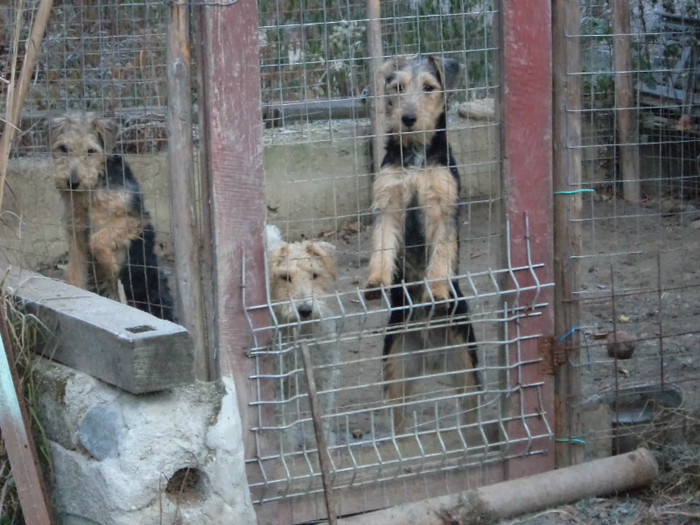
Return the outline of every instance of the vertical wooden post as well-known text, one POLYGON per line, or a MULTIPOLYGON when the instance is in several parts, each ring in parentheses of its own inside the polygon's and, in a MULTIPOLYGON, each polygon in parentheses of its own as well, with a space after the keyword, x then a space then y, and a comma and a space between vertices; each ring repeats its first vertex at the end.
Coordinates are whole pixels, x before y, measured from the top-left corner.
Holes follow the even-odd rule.
POLYGON ((615 103, 620 172, 623 182, 623 199, 632 202, 639 202, 641 195, 639 176, 640 172, 639 163, 639 133, 634 92, 631 58, 629 1, 625 0, 612 0, 613 35, 613 66, 615 74, 615 103))
POLYGON ((206 125, 205 136, 211 217, 211 238, 213 258, 214 328, 213 339, 217 353, 218 371, 223 376, 232 376, 235 380, 242 421, 246 454, 251 454, 256 444, 250 430, 253 415, 248 405, 255 397, 254 385, 249 379, 252 361, 245 355, 252 339, 243 301, 243 285, 249 304, 262 304, 266 301, 263 246, 263 232, 265 212, 262 155, 262 123, 258 36, 258 13, 256 0, 239 0, 233 4, 219 5, 212 4, 202 7, 203 91, 201 98, 206 125))
MULTIPOLYGON (((567 193, 581 189, 582 174, 581 153, 581 81, 579 59, 580 6, 579 0, 556 0, 553 5, 553 91, 554 95, 553 134, 554 234, 554 270, 555 343, 579 324, 580 307, 573 295, 579 287, 580 260, 576 257, 581 254, 581 229, 578 220, 581 216, 582 200, 581 193, 567 193)), ((555 436, 560 439, 555 446, 557 467, 564 467, 582 462, 582 448, 573 446, 567 439, 579 435, 580 421, 574 404, 580 398, 581 384, 580 372, 568 363, 579 363, 580 347, 580 334, 574 330, 563 342, 567 359, 565 363, 552 363, 555 367, 555 436)))
POLYGON ((172 3, 168 33, 168 53, 167 62, 168 88, 168 155, 171 184, 171 211, 175 252, 176 280, 179 302, 178 316, 192 337, 195 344, 195 377, 200 380, 210 379, 206 323, 206 313, 203 297, 203 284, 200 260, 201 251, 194 184, 196 179, 193 160, 192 129, 189 7, 181 3, 172 3))
POLYGON ((381 8, 379 0, 367 0, 368 26, 368 48, 370 59, 370 79, 368 100, 370 107, 370 120, 373 128, 372 147, 372 169, 375 174, 379 172, 384 154, 384 141, 386 131, 384 93, 384 85, 378 73, 383 61, 383 52, 381 26, 381 8))
MULTIPOLYGON (((502 63, 501 74, 502 145, 505 205, 510 234, 507 238, 512 267, 528 267, 528 250, 533 263, 543 263, 544 267, 536 274, 540 283, 552 283, 552 126, 551 5, 549 0, 503 0, 501 4, 502 63)), ((516 418, 508 428, 509 436, 513 441, 510 451, 523 456, 506 462, 506 477, 510 479, 552 469, 554 465, 554 453, 530 457, 526 452, 533 446, 548 449, 552 444, 545 442, 532 443, 532 436, 548 436, 548 428, 553 428, 553 380, 551 376, 543 376, 539 361, 541 343, 553 335, 553 307, 546 307, 537 315, 522 317, 508 323, 509 334, 520 334, 519 340, 508 345, 510 366, 517 366, 517 372, 511 374, 511 415, 544 413, 547 422, 530 417, 525 422, 516 418)), ((537 297, 537 303, 552 303, 553 296, 551 286, 519 295, 519 306, 528 306, 537 297)), ((529 271, 515 273, 520 287, 537 285, 529 271)))

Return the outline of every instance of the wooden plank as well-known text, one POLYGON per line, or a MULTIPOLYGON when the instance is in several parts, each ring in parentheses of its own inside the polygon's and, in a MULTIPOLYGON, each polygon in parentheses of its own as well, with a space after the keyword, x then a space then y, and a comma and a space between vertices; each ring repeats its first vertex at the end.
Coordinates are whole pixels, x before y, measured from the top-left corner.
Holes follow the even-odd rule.
MULTIPOLYGON (((562 0, 553 4, 554 113, 553 117, 554 135, 553 151, 554 157, 553 188, 555 193, 554 202, 554 277, 556 284, 554 292, 556 342, 574 327, 580 325, 580 303, 574 300, 574 293, 579 290, 580 256, 582 249, 580 218, 582 207, 582 193, 557 193, 581 190, 582 173, 581 152, 581 80, 579 58, 579 40, 577 36, 580 29, 580 3, 576 0, 562 0)), ((561 438, 556 445, 556 467, 563 467, 579 463, 583 460, 583 447, 573 447, 568 439, 580 434, 580 420, 574 409, 581 393, 581 380, 579 372, 569 362, 578 363, 580 351, 580 334, 574 331, 564 341, 568 360, 564 363, 557 363, 555 382, 556 398, 556 437, 561 438)))
POLYGON ((208 175, 213 267, 212 291, 214 296, 213 317, 216 321, 212 335, 220 376, 233 376, 236 386, 242 423, 246 458, 256 456, 256 436, 248 430, 254 426, 258 413, 248 405, 259 396, 250 378, 253 361, 246 356, 252 337, 249 320, 256 326, 270 324, 263 309, 249 319, 244 306, 266 304, 263 234, 265 213, 264 178, 262 158, 262 125, 257 2, 253 0, 240 0, 232 4, 201 8, 202 59, 202 109, 205 124, 206 166, 208 175))
POLYGON ((195 377, 204 381, 210 379, 205 308, 201 266, 200 261, 202 240, 199 236, 195 186, 192 137, 191 83, 189 27, 189 9, 186 4, 174 3, 171 8, 171 17, 168 29, 168 119, 168 155, 171 184, 171 210, 175 255, 176 284, 178 293, 178 318, 182 319, 194 341, 195 349, 195 377))
POLYGON ((193 382, 193 343, 185 328, 147 313, 89 292, 26 270, 0 265, 0 269, 6 276, 6 292, 13 296, 25 310, 36 315, 46 327, 45 338, 40 346, 34 349, 37 353, 93 376, 135 394, 158 391, 193 382))
POLYGON ((28 525, 42 525, 51 523, 50 509, 34 440, 30 428, 22 385, 15 368, 15 360, 8 334, 4 308, 0 308, 0 331, 2 336, 0 340, 0 426, 24 518, 28 525))
POLYGON ((639 155, 639 137, 637 111, 633 86, 633 77, 631 57, 629 1, 625 0, 614 0, 611 4, 612 8, 613 28, 613 64, 615 83, 615 105, 617 129, 617 141, 619 153, 619 170, 622 181, 624 199, 631 202, 639 202, 641 195, 639 155))
MULTIPOLYGON (((551 3, 547 0, 526 1, 506 0, 501 3, 502 61, 501 105, 503 126, 502 145, 506 215, 510 230, 504 252, 510 255, 510 267, 527 267, 530 257, 533 263, 543 263, 544 267, 536 274, 540 283, 553 283, 552 218, 552 58, 551 3)), ((510 366, 517 366, 517 372, 510 374, 511 401, 510 414, 541 413, 546 416, 540 420, 529 418, 527 422, 515 420, 508 427, 509 438, 524 440, 509 447, 509 453, 523 456, 506 461, 507 480, 551 469, 554 465, 554 454, 526 455, 531 447, 530 436, 546 436, 549 429, 554 429, 553 408, 553 378, 542 374, 538 361, 540 338, 550 338, 553 334, 553 308, 547 307, 538 315, 521 318, 508 322, 509 337, 520 336, 520 340, 508 346, 510 366), (541 387, 522 387, 543 382, 541 387)), ((509 286, 533 286, 533 291, 519 294, 519 306, 527 306, 535 302, 552 304, 552 287, 536 289, 534 277, 530 272, 518 272, 517 281, 509 286)))

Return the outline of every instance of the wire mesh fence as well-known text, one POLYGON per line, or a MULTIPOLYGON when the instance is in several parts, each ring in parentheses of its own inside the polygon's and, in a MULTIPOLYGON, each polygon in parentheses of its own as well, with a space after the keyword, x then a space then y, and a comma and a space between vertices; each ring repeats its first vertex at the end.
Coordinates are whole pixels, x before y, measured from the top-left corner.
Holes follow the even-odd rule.
POLYGON ((573 297, 581 306, 580 326, 571 327, 581 334, 581 358, 574 365, 583 382, 580 397, 574 401, 588 416, 585 422, 602 421, 582 430, 589 454, 620 452, 644 442, 654 444, 673 441, 689 414, 698 414, 696 390, 700 372, 693 356, 698 337, 697 301, 699 280, 691 261, 697 252, 697 135, 695 123, 697 60, 697 6, 693 3, 669 2, 657 7, 647 3, 589 3, 580 5, 580 32, 569 37, 580 41, 581 61, 569 64, 568 75, 581 78, 583 91, 581 106, 571 114, 581 115, 582 143, 569 145, 581 152, 583 176, 579 187, 586 192, 579 224, 582 233, 580 286, 573 297), (613 57, 627 51, 628 67, 622 71, 613 57), (633 88, 624 94, 619 87, 626 81, 633 88))
MULTIPOLYGON (((457 282, 469 306, 469 318, 442 311, 434 297, 402 306, 407 313, 400 325, 390 325, 392 288, 387 287, 376 301, 363 295, 372 253, 372 209, 376 138, 384 134, 372 117, 374 91, 369 40, 372 24, 364 2, 260 0, 258 29, 267 223, 276 225, 286 243, 296 243, 309 253, 280 284, 273 281, 273 254, 267 253, 268 299, 264 304, 245 303, 250 326, 249 375, 255 448, 246 457, 251 491, 256 504, 290 504, 298 519, 322 516, 312 501, 323 492, 302 345, 311 349, 330 460, 333 489, 344 493, 343 509, 358 510, 414 499, 442 494, 495 480, 489 467, 524 457, 552 454, 547 355, 532 359, 522 346, 552 336, 526 327, 529 320, 552 313, 546 294, 555 285, 542 275, 550 262, 529 253, 538 232, 510 230, 502 153, 500 3, 486 0, 383 2, 380 16, 382 60, 417 53, 460 62, 465 74, 449 91, 445 128, 460 179, 457 282), (468 324, 474 329, 480 389, 458 388, 473 375, 471 368, 455 368, 449 356, 466 351, 444 335, 468 324), (286 290, 326 248, 334 261, 311 272, 313 299, 308 318, 275 287, 286 290), (386 337, 423 333, 423 348, 404 347, 394 358, 410 359, 418 373, 387 376, 386 337), (510 257, 514 237, 521 241, 528 264, 515 264, 510 257), (399 397, 386 396, 394 384, 401 385, 399 397), (518 401, 531 394, 536 403, 518 401)), ((582 195, 582 213, 573 220, 581 233, 580 251, 573 256, 582 267, 572 299, 580 306, 581 319, 555 338, 561 345, 575 339, 581 358, 570 363, 582 387, 567 403, 582 416, 581 434, 556 437, 585 450, 587 459, 625 450, 647 439, 684 439, 674 431, 700 409, 694 391, 700 378, 695 351, 698 341, 698 208, 697 41, 700 19, 694 2, 665 2, 662 8, 644 0, 634 3, 582 2, 578 7, 579 31, 566 37, 579 43, 580 61, 567 63, 567 76, 582 83, 582 99, 566 113, 582 125, 581 141, 566 145, 581 156, 581 180, 573 180, 569 189, 582 195)), ((69 257, 63 215, 50 164, 47 119, 76 109, 114 116, 121 126, 115 152, 126 154, 156 230, 156 248, 167 273, 172 259, 169 188, 166 164, 166 29, 169 5, 163 2, 93 2, 88 6, 60 0, 54 6, 18 136, 0 228, 3 259, 61 278, 69 257)), ((9 34, 27 32, 34 11, 0 6, 0 77, 8 79, 14 61, 9 34)), ((393 284, 398 294, 409 299, 419 280, 393 284)))
MULTIPOLYGON (((363 295, 372 251, 373 138, 386 132, 371 119, 372 69, 367 43, 372 27, 363 3, 308 3, 260 2, 261 69, 263 94, 267 222, 278 227, 287 243, 283 252, 268 252, 269 294, 267 305, 247 304, 255 342, 249 352, 255 363, 253 373, 256 446, 248 459, 252 495, 256 503, 290 503, 296 519, 313 519, 308 502, 323 492, 317 448, 301 348, 307 344, 311 350, 331 465, 332 489, 340 495, 345 512, 407 500, 416 483, 427 496, 443 494, 468 470, 476 485, 491 476, 487 468, 511 459, 546 454, 554 431, 547 423, 544 380, 523 374, 524 368, 541 364, 521 352, 521 344, 543 337, 526 329, 526 322, 551 306, 543 295, 553 284, 540 276, 544 262, 532 259, 523 267, 513 264, 502 248, 511 241, 504 215, 499 146, 500 124, 496 114, 499 44, 495 38, 498 7, 494 2, 384 2, 380 19, 383 63, 398 55, 431 55, 460 62, 465 73, 448 95, 446 130, 461 184, 459 196, 459 269, 455 279, 469 304, 470 318, 439 311, 444 307, 433 300, 411 302, 401 325, 387 324, 397 308, 392 296, 414 297, 413 288, 424 284, 410 279, 386 289, 377 302, 363 295), (314 259, 310 243, 332 243, 335 253, 334 284, 314 289, 314 303, 304 315, 299 307, 305 298, 294 295, 314 259), (481 380, 481 390, 454 388, 472 372, 455 364, 454 357, 465 350, 444 334, 470 323, 476 336, 476 371, 481 380), (531 394, 540 400, 535 409, 523 402, 517 411, 514 399, 531 394), (389 353, 387 339, 406 336, 396 355, 389 353), (399 374, 392 374, 392 358, 401 363, 399 374), (419 349, 410 342, 416 333, 423 342, 419 349), (522 305, 528 293, 536 298, 522 305), (261 311, 269 322, 259 323, 261 311), (524 273, 537 284, 528 285, 524 273)), ((375 102, 391 111, 385 97, 375 102)), ((424 213, 429 207, 407 203, 424 213)), ((401 251, 398 264, 409 266, 401 251)))
MULTIPOLYGON (((50 16, 12 152, 18 160, 11 169, 6 183, 10 189, 3 213, 3 253, 6 260, 58 278, 67 275, 72 284, 87 286, 86 280, 77 275, 75 257, 81 258, 80 266, 87 266, 92 289, 103 292, 113 270, 105 270, 106 257, 97 257, 94 250, 77 237, 65 234, 69 225, 114 231, 120 230, 119 207, 142 226, 129 232, 131 251, 121 279, 128 300, 146 310, 150 301, 137 291, 142 284, 154 297, 168 293, 166 282, 159 279, 154 252, 161 256, 161 270, 171 261, 169 181, 165 167, 167 86, 165 73, 166 53, 167 6, 159 2, 96 2, 87 7, 70 2, 55 2, 50 16), (66 116, 87 112, 95 115, 90 128, 65 125, 55 126, 51 135, 49 123, 66 116), (106 161, 113 154, 128 155, 125 165, 116 160, 106 161), (131 199, 122 206, 117 204, 120 194, 131 199), (63 207, 59 195, 72 198, 63 207), (46 152, 53 152, 54 162, 47 162, 46 152), (141 244, 144 253, 136 254, 136 244, 141 244), (101 205, 106 216, 97 219, 101 205), (107 196, 112 204, 104 208, 107 196)), ((0 61, 3 99, 12 76, 21 70, 24 46, 38 6, 14 2, 2 8, 3 39, 0 43, 0 61), (15 55, 14 42, 20 52, 15 55)), ((110 236, 120 249, 129 249, 115 235, 110 236)), ((118 291, 109 295, 118 299, 118 291)))

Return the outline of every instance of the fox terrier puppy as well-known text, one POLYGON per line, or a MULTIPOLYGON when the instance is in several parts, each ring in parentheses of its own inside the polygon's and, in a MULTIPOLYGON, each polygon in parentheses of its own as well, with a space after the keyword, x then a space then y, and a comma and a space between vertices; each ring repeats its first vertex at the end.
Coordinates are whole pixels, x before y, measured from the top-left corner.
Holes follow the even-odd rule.
MULTIPOLYGON (((334 293, 336 276, 335 246, 327 242, 309 241, 287 243, 282 240, 279 230, 274 226, 268 225, 266 229, 268 260, 269 291, 277 330, 275 336, 275 345, 281 352, 280 368, 284 378, 282 392, 285 401, 295 401, 303 392, 300 385, 306 385, 300 343, 303 339, 308 345, 312 357, 314 378, 316 383, 324 417, 324 429, 329 443, 336 442, 329 434, 330 425, 328 416, 333 408, 335 383, 338 373, 338 333, 335 315, 326 302, 326 297, 334 293)), ((292 418, 298 417, 300 411, 287 411, 292 418)))

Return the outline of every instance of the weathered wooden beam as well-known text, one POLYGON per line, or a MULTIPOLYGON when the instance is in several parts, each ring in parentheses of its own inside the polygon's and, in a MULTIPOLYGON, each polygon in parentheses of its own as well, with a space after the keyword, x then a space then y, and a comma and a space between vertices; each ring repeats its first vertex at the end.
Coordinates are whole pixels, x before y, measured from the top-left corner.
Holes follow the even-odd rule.
MULTIPOLYGON (((573 193, 581 188, 582 174, 581 151, 581 81, 579 55, 580 6, 578 0, 560 0, 553 3, 553 87, 554 95, 553 134, 554 244, 554 280, 555 342, 573 328, 580 325, 580 303, 573 298, 579 288, 580 256, 582 249, 581 224, 579 220, 582 212, 582 193, 573 193)), ((580 351, 580 334, 574 331, 564 342, 567 359, 562 363, 552 363, 555 375, 555 432, 558 439, 555 450, 557 468, 580 463, 583 458, 583 447, 572 446, 570 438, 579 435, 581 424, 575 401, 579 398, 581 391, 580 371, 571 363, 578 363, 580 351)))
POLYGON ((0 342, 0 428, 10 464, 25 522, 31 525, 49 525, 51 521, 51 510, 38 459, 37 449, 30 428, 30 422, 24 399, 23 388, 15 367, 15 359, 8 333, 4 309, 0 309, 0 331, 2 335, 0 342))
POLYGON ((214 331, 210 336, 215 348, 219 375, 233 377, 236 383, 247 457, 251 457, 258 452, 255 434, 247 430, 254 426, 259 414, 256 408, 248 405, 259 396, 256 384, 250 380, 253 361, 245 354, 252 342, 251 323, 255 326, 270 325, 263 310, 247 315, 246 306, 266 304, 263 234, 266 210, 262 156, 262 123, 257 4, 254 0, 240 0, 232 4, 201 8, 201 46, 206 50, 199 65, 202 69, 201 109, 206 125, 204 129, 205 155, 208 184, 207 200, 211 217, 212 280, 214 331))
MULTIPOLYGON (((507 304, 508 308, 540 303, 552 303, 553 290, 540 284, 553 282, 552 219, 552 57, 551 2, 544 0, 521 1, 509 0, 501 3, 501 32, 502 36, 501 93, 502 143, 504 194, 509 235, 504 235, 504 253, 510 258, 505 263, 511 268, 525 267, 533 263, 543 263, 535 278, 534 272, 519 272, 507 289, 531 288, 517 297, 519 304, 507 304)), ((536 439, 541 442, 535 446, 550 447, 548 434, 553 425, 553 376, 543 376, 539 365, 541 341, 552 336, 554 329, 553 307, 542 309, 542 315, 513 319, 507 323, 508 334, 518 334, 519 340, 514 344, 506 345, 509 366, 517 367, 517 374, 510 374, 510 388, 519 395, 509 396, 510 415, 542 413, 542 419, 525 421, 515 417, 507 426, 509 454, 515 457, 506 463, 506 477, 514 478, 554 468, 554 454, 530 455, 529 451, 536 439), (532 387, 541 382, 542 387, 532 387)))
POLYGON ((135 394, 159 391, 194 381, 193 366, 194 352, 192 340, 185 328, 142 311, 24 269, 0 266, 0 270, 5 276, 6 291, 17 301, 24 310, 37 316, 46 329, 40 345, 33 351, 135 394))
POLYGON ((189 7, 185 4, 172 3, 168 33, 168 120, 168 155, 171 186, 171 211, 175 252, 176 283, 178 294, 178 316, 193 337, 196 351, 195 366, 195 376, 201 380, 210 379, 205 305, 201 266, 202 240, 199 234, 195 183, 196 179, 193 156, 192 131, 191 76, 189 7))
POLYGON ((639 202, 641 195, 639 155, 639 135, 637 111, 633 86, 633 77, 631 53, 630 19, 629 4, 626 0, 614 0, 612 4, 613 46, 613 63, 615 75, 615 106, 618 150, 620 155, 619 162, 624 199, 630 202, 639 202))

